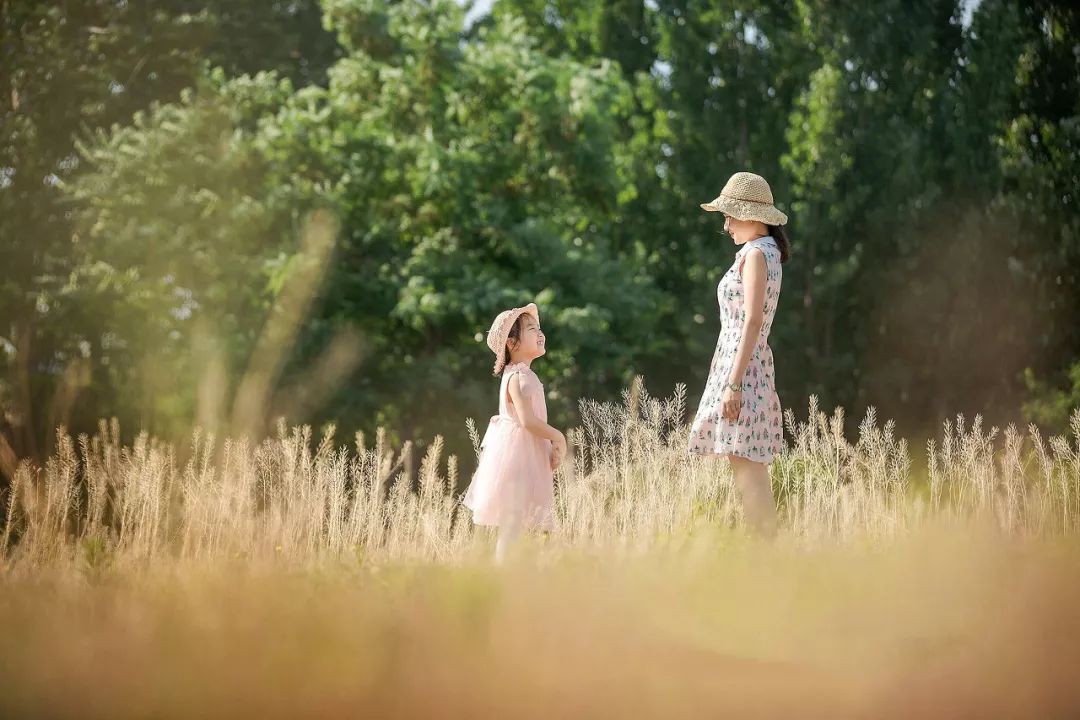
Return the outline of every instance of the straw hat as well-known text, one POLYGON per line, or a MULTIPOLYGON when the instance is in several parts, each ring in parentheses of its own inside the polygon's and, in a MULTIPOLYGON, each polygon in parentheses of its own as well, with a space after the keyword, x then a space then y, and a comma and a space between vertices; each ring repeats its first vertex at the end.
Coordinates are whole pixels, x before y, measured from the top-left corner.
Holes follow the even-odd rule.
POLYGON ((509 334, 515 322, 522 313, 530 313, 539 324, 539 318, 537 306, 532 302, 525 306, 504 311, 497 316, 487 334, 487 346, 496 354, 496 361, 494 367, 494 372, 497 376, 503 369, 505 352, 509 334))
POLYGON ((776 208, 770 186, 764 178, 759 175, 747 172, 737 172, 729 179, 718 197, 711 202, 700 204, 704 210, 712 212, 721 212, 741 220, 756 220, 770 226, 786 225, 788 217, 776 208))

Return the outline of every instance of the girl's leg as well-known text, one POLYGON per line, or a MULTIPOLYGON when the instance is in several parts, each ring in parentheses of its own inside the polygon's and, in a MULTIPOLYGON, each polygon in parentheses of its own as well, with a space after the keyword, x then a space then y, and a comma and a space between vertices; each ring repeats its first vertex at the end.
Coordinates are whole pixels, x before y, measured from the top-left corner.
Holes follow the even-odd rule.
POLYGON ((747 519, 755 534, 770 539, 775 536, 777 523, 776 510, 767 465, 733 455, 728 457, 732 466, 735 484, 740 494, 747 519))
POLYGON ((521 524, 520 519, 515 517, 509 520, 500 526, 498 537, 496 544, 495 557, 496 564, 502 565, 505 561, 512 545, 521 533, 521 524))

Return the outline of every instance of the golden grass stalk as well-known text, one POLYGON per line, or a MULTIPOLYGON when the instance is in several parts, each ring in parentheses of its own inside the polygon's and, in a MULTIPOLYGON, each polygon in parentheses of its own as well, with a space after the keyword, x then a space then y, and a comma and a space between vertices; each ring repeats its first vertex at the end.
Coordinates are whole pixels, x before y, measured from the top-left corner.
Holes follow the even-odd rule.
MULTIPOLYGON (((189 459, 179 468, 173 447, 140 434, 131 446, 121 445, 117 425, 102 423, 98 435, 73 440, 60 428, 56 453, 37 474, 24 465, 18 471, 4 520, 4 548, 13 567, 70 566, 79 562, 82 542, 100 541, 120 566, 134 566, 158 559, 211 563, 241 558, 303 565, 362 558, 374 562, 405 558, 454 563, 482 551, 488 534, 475 532, 459 503, 458 459, 443 457, 443 440, 436 437, 413 474, 412 445, 391 449, 382 430, 371 448, 358 435, 355 450, 336 446, 332 427, 316 443, 309 427, 278 427, 277 435, 258 443, 194 434, 189 459)), ((872 408, 866 413, 854 443, 845 438, 842 409, 827 417, 812 397, 805 421, 787 412, 788 448, 771 467, 783 533, 806 546, 836 540, 893 538, 933 522, 985 521, 1004 532, 1025 535, 1074 533, 1080 516, 1080 411, 1073 416, 1072 437, 1043 438, 1033 426, 1024 437, 1013 427, 984 429, 981 419, 945 421, 941 435, 929 441, 927 482, 914 477, 906 440, 896 437, 893 423, 880 424, 872 408)), ((573 549, 638 553, 708 528, 740 526, 742 513, 726 462, 686 453, 685 388, 666 399, 652 398, 638 379, 618 403, 581 402, 582 426, 568 432, 573 455, 557 474, 557 528, 545 546, 552 552, 573 549)))

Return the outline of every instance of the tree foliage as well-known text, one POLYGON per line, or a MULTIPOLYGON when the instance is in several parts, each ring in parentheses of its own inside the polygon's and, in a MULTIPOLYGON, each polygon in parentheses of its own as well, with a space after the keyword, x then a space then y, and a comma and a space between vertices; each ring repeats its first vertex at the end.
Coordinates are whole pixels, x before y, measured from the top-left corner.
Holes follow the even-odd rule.
POLYGON ((57 418, 85 424, 101 413, 176 432, 199 418, 206 399, 241 403, 245 382, 269 394, 263 410, 366 429, 385 423, 407 438, 457 431, 464 416, 483 417, 494 406, 484 330, 499 308, 536 300, 552 347, 543 370, 557 422, 571 421, 578 397, 611 395, 639 371, 662 391, 678 381, 701 387, 717 331, 714 286, 732 256, 717 219, 698 210, 736 169, 761 172, 791 220, 793 251, 773 337, 782 400, 797 407, 809 393, 857 409, 870 403, 915 431, 959 410, 1011 421, 1029 396, 1048 397, 1080 355, 1080 152, 1080 61, 1073 48, 1080 16, 1068 3, 983 0, 968 19, 960 0, 860 3, 719 0, 498 0, 491 14, 465 29, 463 8, 451 0, 115 3, 86 1, 55 5, 4 3, 3 154, 0 163, 4 400, 9 423, 26 428, 23 452, 34 453, 57 418), (312 216, 335 219, 326 248, 307 238, 312 216), (69 387, 85 387, 78 400, 54 399, 69 387))

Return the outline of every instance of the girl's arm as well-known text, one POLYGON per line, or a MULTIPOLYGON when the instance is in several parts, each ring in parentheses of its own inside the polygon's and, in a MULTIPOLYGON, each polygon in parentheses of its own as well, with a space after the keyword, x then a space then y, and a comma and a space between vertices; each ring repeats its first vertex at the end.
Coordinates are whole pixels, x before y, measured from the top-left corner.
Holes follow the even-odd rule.
POLYGON ((514 374, 509 380, 508 387, 514 410, 520 424, 526 429, 537 436, 550 440, 558 447, 565 449, 565 439, 562 433, 547 423, 541 420, 532 412, 531 405, 525 397, 521 388, 518 374, 514 374))
POLYGON ((744 381, 744 375, 758 340, 763 325, 764 303, 765 299, 767 266, 764 255, 759 249, 751 248, 743 259, 742 271, 744 286, 744 318, 741 337, 732 367, 726 382, 740 389, 734 391, 729 387, 724 390, 722 405, 722 414, 727 418, 733 420, 738 419, 741 403, 741 393, 744 381))

